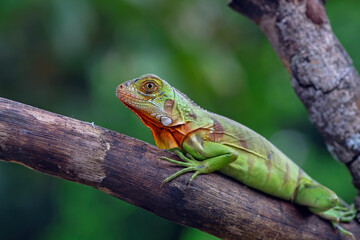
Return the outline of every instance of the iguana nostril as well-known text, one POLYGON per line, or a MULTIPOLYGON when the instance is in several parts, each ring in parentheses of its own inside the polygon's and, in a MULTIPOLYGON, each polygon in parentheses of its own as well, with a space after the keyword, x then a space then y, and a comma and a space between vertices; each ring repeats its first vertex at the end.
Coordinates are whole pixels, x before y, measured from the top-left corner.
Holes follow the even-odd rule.
POLYGON ((124 84, 120 84, 116 89, 116 95, 119 99, 123 98, 121 96, 125 88, 125 85, 124 84))

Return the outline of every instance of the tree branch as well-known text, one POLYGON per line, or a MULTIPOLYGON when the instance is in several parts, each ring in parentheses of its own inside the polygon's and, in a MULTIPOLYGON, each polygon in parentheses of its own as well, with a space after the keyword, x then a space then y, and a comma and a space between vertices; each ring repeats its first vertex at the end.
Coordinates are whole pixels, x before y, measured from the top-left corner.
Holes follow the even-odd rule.
MULTIPOLYGON (((360 78, 350 58, 333 33, 322 2, 318 0, 231 0, 228 5, 235 10, 243 14, 258 24, 267 37, 286 68, 291 75, 291 82, 296 93, 307 109, 311 121, 323 135, 329 150, 335 158, 346 164, 352 175, 355 187, 360 191, 360 78)), ((355 202, 357 209, 360 209, 360 193, 355 202)))
MULTIPOLYGON (((47 174, 94 187, 106 193, 133 204, 174 222, 199 229, 224 239, 317 239, 319 235, 324 239, 337 239, 337 233, 331 226, 329 222, 323 220, 312 214, 306 209, 253 190, 237 182, 216 173, 200 176, 188 187, 189 175, 182 176, 161 187, 162 180, 179 169, 164 161, 159 160, 159 156, 177 157, 175 155, 133 138, 84 122, 52 113, 6 99, 0 98, 0 157, 3 161, 14 162, 47 174)), ((355 234, 360 234, 360 229, 355 222, 342 225, 355 234)))

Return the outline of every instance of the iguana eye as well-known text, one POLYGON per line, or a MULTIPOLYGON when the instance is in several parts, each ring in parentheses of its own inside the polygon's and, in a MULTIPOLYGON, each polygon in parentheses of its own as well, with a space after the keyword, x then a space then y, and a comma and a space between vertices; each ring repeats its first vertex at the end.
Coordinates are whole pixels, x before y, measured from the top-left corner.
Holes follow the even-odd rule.
POLYGON ((143 83, 141 89, 142 87, 142 89, 146 94, 150 94, 154 92, 158 89, 158 86, 156 82, 151 81, 147 81, 143 83))

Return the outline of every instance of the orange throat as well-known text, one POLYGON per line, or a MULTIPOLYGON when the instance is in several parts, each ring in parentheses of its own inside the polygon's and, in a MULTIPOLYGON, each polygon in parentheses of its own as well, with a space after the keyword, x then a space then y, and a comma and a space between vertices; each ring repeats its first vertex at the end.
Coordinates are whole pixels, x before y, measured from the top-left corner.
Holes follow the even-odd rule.
POLYGON ((146 127, 147 126, 151 130, 155 143, 158 148, 163 149, 181 148, 182 143, 187 134, 183 133, 179 128, 182 128, 182 125, 173 127, 165 127, 159 123, 148 117, 140 111, 136 109, 133 108, 125 103, 124 104, 124 105, 137 115, 146 127))

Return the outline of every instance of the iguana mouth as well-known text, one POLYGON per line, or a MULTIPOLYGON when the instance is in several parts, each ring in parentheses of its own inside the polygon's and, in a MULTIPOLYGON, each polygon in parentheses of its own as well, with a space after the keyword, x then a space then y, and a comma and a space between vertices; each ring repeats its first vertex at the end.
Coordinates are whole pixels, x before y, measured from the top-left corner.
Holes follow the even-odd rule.
POLYGON ((116 97, 122 102, 126 105, 136 106, 137 104, 135 103, 142 103, 146 101, 145 99, 141 98, 136 95, 129 92, 125 90, 124 84, 120 84, 116 89, 116 97))

